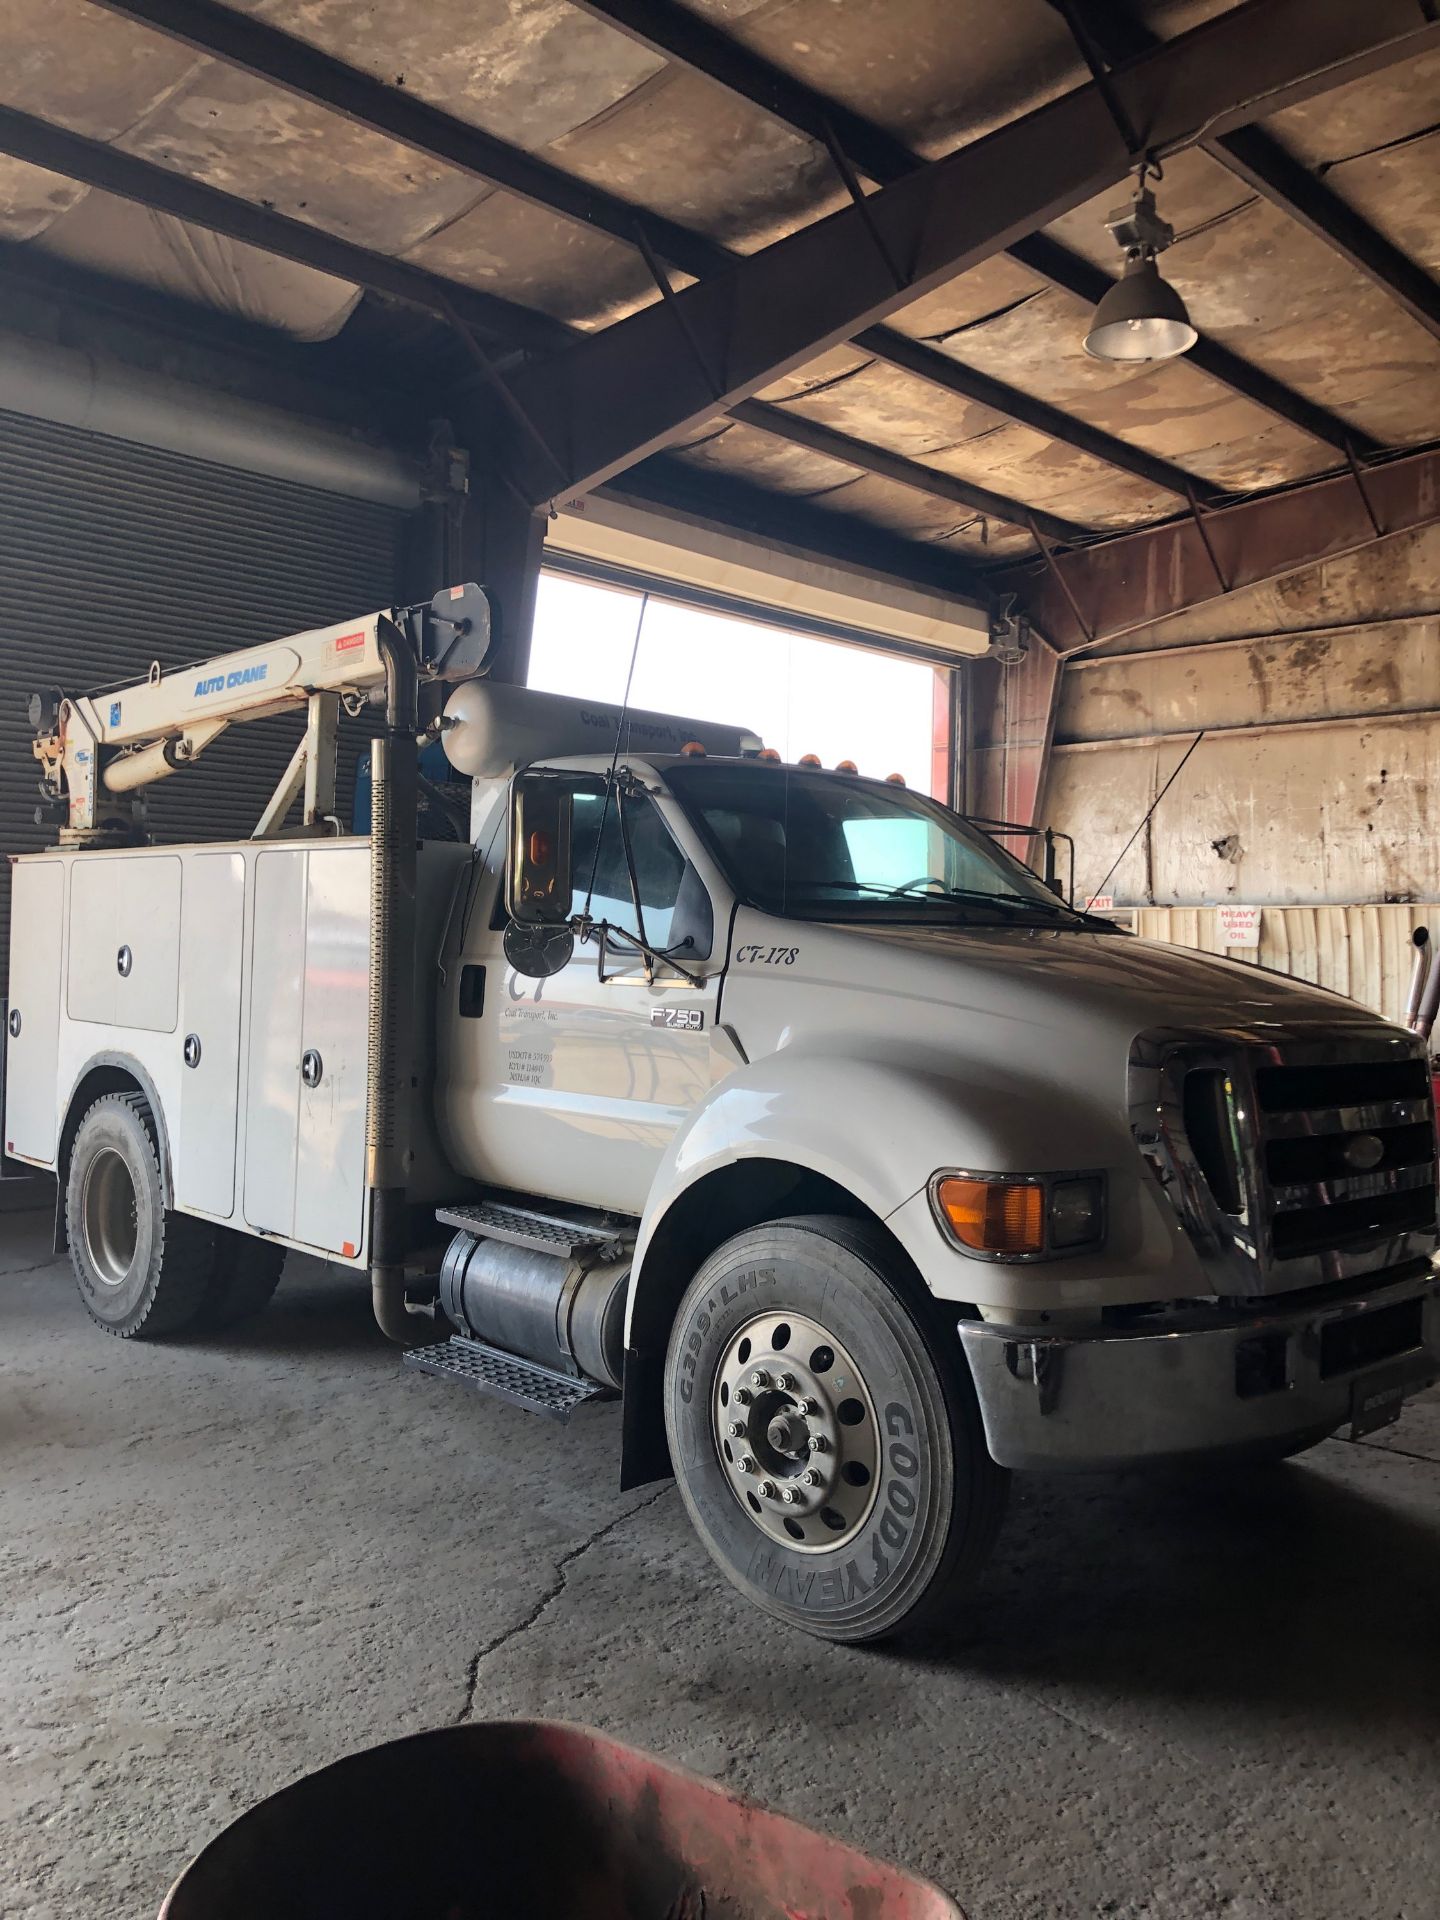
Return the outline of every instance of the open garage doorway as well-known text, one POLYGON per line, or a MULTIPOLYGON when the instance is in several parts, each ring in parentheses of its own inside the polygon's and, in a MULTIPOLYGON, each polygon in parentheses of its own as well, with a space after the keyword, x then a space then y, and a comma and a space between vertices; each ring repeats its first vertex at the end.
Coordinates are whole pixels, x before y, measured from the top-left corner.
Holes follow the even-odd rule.
POLYGON ((630 695, 633 706, 751 728, 789 762, 814 752, 827 767, 849 759, 864 774, 882 778, 898 772, 909 786, 948 800, 950 785, 949 669, 798 632, 759 617, 720 613, 644 591, 598 584, 546 571, 540 581, 528 680, 536 688, 620 704, 635 655, 630 695))

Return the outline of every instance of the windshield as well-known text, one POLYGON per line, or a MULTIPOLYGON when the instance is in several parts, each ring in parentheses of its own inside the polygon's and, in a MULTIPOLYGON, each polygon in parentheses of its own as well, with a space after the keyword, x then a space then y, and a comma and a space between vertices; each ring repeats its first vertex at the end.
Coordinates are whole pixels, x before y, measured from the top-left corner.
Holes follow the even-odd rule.
POLYGON ((968 917, 1032 924, 1104 925, 1064 905, 1034 874, 981 831, 927 798, 901 788, 767 764, 738 766, 694 762, 670 768, 666 781, 706 840, 738 894, 751 905, 776 915, 831 920, 951 920, 968 917))

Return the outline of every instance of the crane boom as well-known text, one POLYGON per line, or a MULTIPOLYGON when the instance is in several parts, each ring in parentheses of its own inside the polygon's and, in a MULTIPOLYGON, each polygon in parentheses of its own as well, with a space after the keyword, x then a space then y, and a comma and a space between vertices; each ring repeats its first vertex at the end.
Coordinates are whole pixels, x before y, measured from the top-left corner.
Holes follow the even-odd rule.
POLYGON ((386 646, 408 648, 420 679, 452 681, 476 676, 484 671, 491 640, 491 607, 484 590, 471 584, 442 590, 431 601, 377 611, 163 672, 156 661, 143 681, 82 696, 55 691, 31 697, 31 718, 44 795, 62 814, 62 840, 71 843, 134 837, 129 795, 190 765, 227 727, 306 708, 307 729, 257 828, 257 836, 274 831, 304 783, 306 825, 317 826, 333 811, 333 760, 340 701, 369 699, 386 684, 386 646))

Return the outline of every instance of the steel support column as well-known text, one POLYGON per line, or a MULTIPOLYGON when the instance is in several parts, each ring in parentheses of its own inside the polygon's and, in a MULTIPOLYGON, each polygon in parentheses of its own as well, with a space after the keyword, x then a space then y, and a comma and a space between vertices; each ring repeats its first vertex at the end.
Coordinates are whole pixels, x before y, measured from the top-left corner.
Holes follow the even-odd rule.
POLYGON ((544 515, 528 510, 495 478, 477 474, 451 522, 447 571, 450 583, 476 581, 488 590, 494 604, 497 635, 488 676, 495 682, 522 685, 526 682, 546 521, 544 515))
MULTIPOLYGON (((1040 824, 1064 660, 1033 632, 1022 661, 1009 667, 988 658, 969 662, 964 671, 965 735, 968 764, 962 769, 965 806, 979 817, 1027 826, 1040 824)), ((1010 849, 1027 862, 1033 850, 1032 842, 1017 838, 1010 849)))

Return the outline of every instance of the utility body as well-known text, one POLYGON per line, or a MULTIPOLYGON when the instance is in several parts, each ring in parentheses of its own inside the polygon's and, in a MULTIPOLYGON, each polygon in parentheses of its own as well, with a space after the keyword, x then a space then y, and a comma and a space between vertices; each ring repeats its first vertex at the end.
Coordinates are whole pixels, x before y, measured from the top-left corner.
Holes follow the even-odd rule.
POLYGON ((264 1303, 290 1247, 369 1273, 378 1320, 419 1369, 563 1419, 590 1399, 622 1392, 624 1483, 675 1473, 698 1534, 723 1572, 763 1608, 833 1639, 868 1640, 942 1616, 989 1551, 1012 1471, 1284 1457, 1341 1428, 1368 1431, 1440 1374, 1434 1105, 1422 1042, 1340 997, 1265 971, 1138 940, 1071 906, 977 825, 894 783, 782 763, 744 731, 485 683, 488 608, 473 587, 253 652, 286 664, 284 700, 307 708, 307 737, 255 840, 162 848, 145 845, 132 796, 184 764, 198 698, 229 725, 258 705, 244 653, 110 695, 39 702, 37 755, 64 823, 57 848, 14 861, 5 1151, 58 1177, 63 1229, 88 1310, 122 1336, 225 1322, 264 1303), (361 707, 384 689, 385 731, 372 750, 372 833, 343 836, 333 818, 332 733, 316 699, 361 707), (440 737, 469 805, 462 837, 416 845, 416 737, 440 737), (339 671, 332 642, 345 631, 367 636, 339 671))

